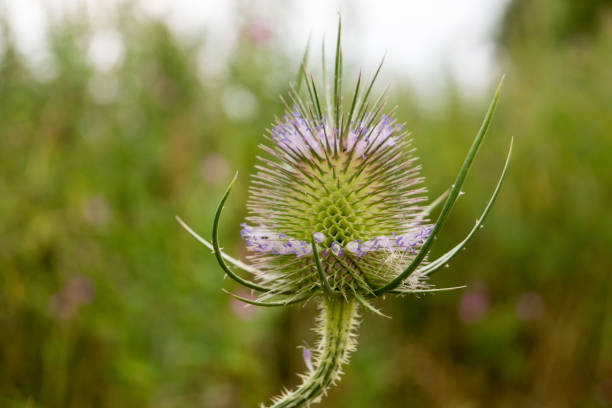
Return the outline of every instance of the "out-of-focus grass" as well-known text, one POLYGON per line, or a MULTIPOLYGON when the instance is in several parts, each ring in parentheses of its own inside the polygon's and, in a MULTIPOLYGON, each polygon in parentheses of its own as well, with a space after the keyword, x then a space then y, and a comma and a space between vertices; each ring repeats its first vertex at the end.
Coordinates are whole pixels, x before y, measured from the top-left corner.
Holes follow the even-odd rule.
MULTIPOLYGON (((222 241, 231 253, 242 253, 237 227, 244 214, 247 182, 264 129, 283 108, 278 98, 297 68, 260 38, 244 35, 223 77, 208 75, 198 68, 198 44, 176 40, 161 23, 122 19, 117 24, 125 49, 121 63, 105 73, 93 68, 85 55, 93 31, 84 21, 63 21, 49 32, 55 76, 34 76, 9 39, 2 44, 0 74, 0 405, 10 407, 173 406, 251 407, 297 379, 293 373, 304 368, 297 345, 312 339, 310 307, 260 311, 235 304, 219 290, 235 286, 223 279, 210 254, 173 221, 177 213, 207 236, 214 205, 234 169, 242 173, 224 216, 222 241)), ((360 346, 341 386, 320 406, 555 406, 605 406, 612 403, 612 330, 609 323, 612 222, 609 209, 612 198, 612 70, 612 29, 609 23, 583 42, 553 47, 536 40, 511 44, 504 67, 508 75, 498 113, 462 198, 435 249, 438 254, 468 232, 493 186, 511 135, 515 137, 515 151, 507 183, 484 229, 450 268, 432 279, 436 285, 468 283, 469 288, 460 292, 390 301, 380 305, 394 318, 389 321, 366 315, 360 334, 360 346)), ((467 102, 451 91, 439 108, 424 110, 399 86, 393 89, 390 101, 401 106, 398 115, 412 129, 432 196, 448 187, 485 110, 486 100, 467 102)))

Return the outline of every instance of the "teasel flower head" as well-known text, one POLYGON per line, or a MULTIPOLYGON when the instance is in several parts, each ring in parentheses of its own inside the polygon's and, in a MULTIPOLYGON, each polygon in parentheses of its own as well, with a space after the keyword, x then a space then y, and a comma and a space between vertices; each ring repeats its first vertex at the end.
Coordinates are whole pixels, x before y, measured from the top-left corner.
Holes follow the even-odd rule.
POLYGON ((287 98, 282 98, 286 111, 268 130, 251 183, 247 205, 249 215, 241 227, 241 236, 250 253, 247 264, 221 252, 218 240, 220 215, 235 180, 236 175, 219 203, 213 224, 212 242, 203 239, 179 219, 180 223, 194 236, 213 251, 221 267, 230 278, 260 294, 257 301, 229 293, 239 300, 261 306, 280 306, 317 299, 321 309, 317 329, 322 337, 312 353, 313 361, 299 388, 273 399, 271 407, 302 407, 318 401, 330 385, 339 379, 342 367, 356 344, 357 310, 359 306, 383 316, 382 312, 372 306, 369 300, 388 293, 401 295, 455 289, 459 288, 432 288, 427 282, 428 276, 443 267, 464 248, 482 224, 498 194, 508 166, 512 143, 497 186, 475 225, 461 242, 436 260, 428 260, 428 252, 458 197, 474 158, 486 133, 498 100, 501 82, 455 181, 444 194, 429 203, 410 134, 386 107, 384 94, 371 99, 373 86, 383 62, 365 85, 360 74, 348 97, 344 97, 342 67, 341 30, 339 25, 333 73, 328 82, 324 62, 322 83, 306 71, 307 49, 297 79, 287 98), (429 218, 440 203, 441 207, 435 223, 429 218), (252 275, 251 280, 243 277, 233 270, 239 269, 252 275))

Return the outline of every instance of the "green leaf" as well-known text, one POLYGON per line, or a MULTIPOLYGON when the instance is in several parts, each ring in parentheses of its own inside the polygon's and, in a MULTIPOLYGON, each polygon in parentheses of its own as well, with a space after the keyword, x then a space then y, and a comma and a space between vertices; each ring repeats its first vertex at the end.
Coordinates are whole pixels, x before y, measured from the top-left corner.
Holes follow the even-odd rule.
MULTIPOLYGON (((245 271, 256 275, 262 273, 262 272, 253 267, 246 264, 236 259, 221 251, 221 254, 224 259, 229 262, 235 266, 245 271)), ((175 218, 184 229, 201 243, 205 246, 212 251, 214 251, 214 246, 198 234, 185 223, 180 217, 176 216, 175 218)))
POLYGON ((415 273, 428 275, 436 271, 442 267, 459 253, 471 239, 482 225, 497 197, 506 174, 510 160, 511 154, 512 152, 513 140, 512 138, 505 164, 495 189, 489 201, 480 217, 477 221, 475 225, 463 241, 462 241, 452 249, 432 262, 422 268, 417 269, 415 273))
POLYGON ((339 120, 341 105, 340 101, 341 97, 341 75, 342 69, 341 46, 341 17, 339 14, 338 26, 338 30, 336 48, 335 64, 334 75, 334 98, 333 102, 335 109, 335 128, 339 130, 339 120))
POLYGON ((368 87, 361 100, 360 107, 358 111, 357 118, 360 118, 361 116, 364 112, 366 105, 367 100, 370 94, 374 84, 380 72, 384 62, 386 55, 381 59, 381 61, 375 73, 375 74, 370 82, 368 87))
POLYGON ((360 295, 356 292, 355 291, 354 295, 358 302, 364 307, 374 313, 382 317, 388 318, 390 319, 391 317, 383 313, 378 309, 377 309, 373 306, 366 300, 360 295))
POLYGON ((362 75, 360 71, 358 78, 351 106, 346 124, 346 125, 342 134, 342 138, 344 135, 348 135, 348 131, 350 128, 350 126, 354 111, 358 97, 361 81, 361 79, 362 75))
POLYGON ((224 289, 222 289, 223 292, 231 296, 236 299, 249 304, 264 307, 275 307, 286 306, 292 304, 297 303, 306 299, 310 296, 310 294, 304 295, 297 298, 279 301, 275 301, 267 302, 259 301, 246 298, 240 296, 232 293, 224 289))
POLYGON ((450 190, 446 190, 429 205, 425 208, 415 217, 414 222, 421 222, 426 219, 437 206, 448 196, 450 190))
MULTIPOLYGON (((315 106, 317 110, 318 116, 319 121, 322 123, 323 119, 323 113, 321 107, 320 101, 319 99, 317 90, 314 79, 311 74, 310 78, 312 90, 313 91, 314 99, 315 106)), ((326 137, 326 143, 329 143, 327 142, 327 138, 326 137)))
POLYGON ((375 290, 374 294, 379 295, 394 289, 416 269, 426 256, 435 238, 441 229, 458 197, 470 169, 473 161, 486 134, 498 101, 504 77, 502 77, 478 133, 477 134, 458 174, 455 182, 436 222, 429 236, 422 246, 413 260, 404 271, 395 278, 385 285, 375 290))
POLYGON ((222 198, 217 207, 213 223, 212 240, 213 249, 218 263, 228 276, 237 282, 249 288, 263 292, 269 292, 273 289, 261 286, 253 282, 244 279, 237 275, 226 265, 218 243, 218 229, 220 216, 224 205, 237 178, 239 172, 236 172, 231 182, 227 188, 222 198))
POLYGON ((404 294, 427 293, 431 293, 456 290, 463 289, 467 287, 466 285, 461 285, 463 286, 451 287, 442 288, 420 289, 412 289, 414 290, 406 289, 397 289, 389 291, 389 293, 398 294, 404 294))

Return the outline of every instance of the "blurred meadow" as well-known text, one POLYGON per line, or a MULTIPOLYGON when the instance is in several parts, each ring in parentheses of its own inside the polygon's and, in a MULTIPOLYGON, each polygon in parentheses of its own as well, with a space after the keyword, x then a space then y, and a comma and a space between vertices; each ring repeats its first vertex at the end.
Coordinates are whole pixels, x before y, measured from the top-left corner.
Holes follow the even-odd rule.
MULTIPOLYGON (((144 18, 128 6, 117 9, 111 29, 100 35, 87 18, 57 16, 45 35, 49 46, 46 66, 34 68, 16 48, 10 18, 1 17, 0 68, 0 407, 253 407, 275 394, 283 386, 295 385, 304 366, 298 345, 314 343, 312 304, 271 310, 246 307, 231 300, 220 288, 240 291, 234 282, 224 279, 211 254, 176 223, 176 214, 208 238, 216 204, 235 169, 241 174, 224 213, 221 240, 230 253, 245 255, 238 228, 244 217, 248 182, 266 126, 283 110, 279 97, 295 77, 299 61, 274 46, 282 32, 268 31, 245 10, 239 37, 222 75, 209 75, 198 67, 199 51, 206 37, 191 41, 176 36, 162 21, 144 18), (123 46, 120 62, 105 69, 91 65, 92 43, 105 40, 118 35, 123 46)), ((500 105, 462 197, 433 250, 436 255, 451 247, 469 231, 495 184, 511 136, 515 138, 511 168, 499 198, 483 228, 464 252, 432 280, 435 285, 469 285, 458 291, 377 302, 391 320, 364 312, 357 350, 340 385, 319 406, 325 407, 612 407, 612 10, 610 0, 510 0, 496 36, 496 54, 501 71, 507 74, 500 105)), ((408 82, 392 83, 389 104, 399 106, 397 115, 412 131, 432 198, 451 184, 485 111, 493 86, 479 98, 466 98, 450 78, 438 102, 424 107, 408 82)), ((347 70, 347 82, 359 71, 355 65, 347 70)))

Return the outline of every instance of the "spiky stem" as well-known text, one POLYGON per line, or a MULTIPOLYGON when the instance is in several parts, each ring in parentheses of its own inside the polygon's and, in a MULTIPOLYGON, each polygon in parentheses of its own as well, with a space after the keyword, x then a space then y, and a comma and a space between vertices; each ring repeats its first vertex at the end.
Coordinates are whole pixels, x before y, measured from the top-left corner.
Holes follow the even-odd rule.
POLYGON ((319 402, 321 396, 340 378, 342 365, 348 362, 350 352, 354 350, 356 343, 356 330, 358 323, 357 305, 354 300, 348 301, 339 296, 325 297, 320 306, 321 310, 318 320, 318 330, 321 336, 316 352, 314 369, 307 373, 302 375, 303 383, 295 390, 275 398, 269 408, 295 408, 308 407, 314 403, 319 402))

